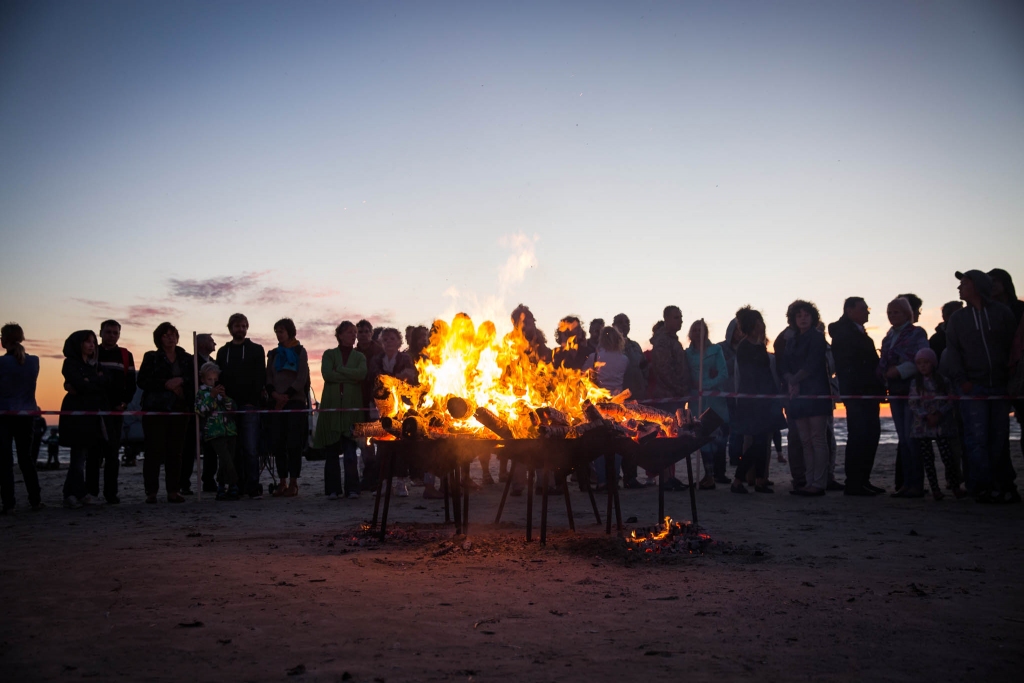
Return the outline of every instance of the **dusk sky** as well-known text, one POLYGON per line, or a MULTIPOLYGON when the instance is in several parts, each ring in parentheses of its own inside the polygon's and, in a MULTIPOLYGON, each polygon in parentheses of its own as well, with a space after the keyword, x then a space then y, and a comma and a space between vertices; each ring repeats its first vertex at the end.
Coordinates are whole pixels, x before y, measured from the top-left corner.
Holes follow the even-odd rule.
POLYGON ((0 317, 25 327, 28 351, 44 357, 38 400, 45 410, 60 406, 59 348, 68 334, 112 316, 124 323, 123 340, 140 362, 156 324, 169 319, 190 339, 192 330, 213 332, 222 345, 228 314, 245 312, 254 338, 270 347, 274 319, 289 315, 314 358, 331 345, 338 321, 365 317, 402 328, 461 310, 507 327, 509 310, 521 301, 530 305, 550 339, 558 318, 572 312, 587 320, 627 312, 643 345, 666 303, 678 304, 688 322, 705 316, 717 342, 737 307, 748 303, 764 312, 772 335, 782 329, 786 304, 798 297, 817 302, 826 321, 836 320, 848 295, 867 297, 877 342, 886 330, 885 304, 899 292, 914 291, 926 301, 922 323, 931 334, 943 302, 957 298, 954 270, 1003 268, 1024 282, 1024 4, 925 2, 653 3, 31 2, 0 4, 0 317))

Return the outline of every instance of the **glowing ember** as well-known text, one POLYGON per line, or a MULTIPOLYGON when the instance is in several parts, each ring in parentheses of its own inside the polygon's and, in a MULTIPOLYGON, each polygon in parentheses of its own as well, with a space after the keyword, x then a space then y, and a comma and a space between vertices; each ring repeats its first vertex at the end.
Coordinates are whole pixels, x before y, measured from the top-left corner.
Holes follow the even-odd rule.
POLYGON ((630 552, 650 554, 671 554, 696 555, 703 554, 706 549, 715 544, 709 535, 701 532, 688 521, 676 522, 669 517, 665 517, 663 524, 640 532, 634 530, 626 540, 627 548, 630 552))

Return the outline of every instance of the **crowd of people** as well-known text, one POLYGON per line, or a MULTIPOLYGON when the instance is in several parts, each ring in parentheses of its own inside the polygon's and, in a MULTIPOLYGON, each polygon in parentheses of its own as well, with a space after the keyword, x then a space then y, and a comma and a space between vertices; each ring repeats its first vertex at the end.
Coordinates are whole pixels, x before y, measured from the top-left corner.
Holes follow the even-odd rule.
MULTIPOLYGON (((886 490, 870 481, 881 432, 880 404, 888 401, 899 439, 893 497, 923 498, 926 482, 935 499, 944 497, 935 466, 935 448, 944 466, 945 489, 984 503, 1020 502, 1010 456, 1009 423, 1011 409, 1020 421, 1022 403, 1006 397, 1021 395, 1024 302, 1017 299, 1011 277, 1004 270, 958 272, 960 300, 942 306, 942 321, 931 338, 918 324, 922 303, 914 294, 901 294, 887 304, 888 329, 879 352, 865 329, 871 312, 864 298, 848 297, 841 316, 826 328, 814 303, 797 299, 788 308, 785 328, 770 345, 763 314, 749 306, 738 309, 720 343, 712 343, 702 319, 689 326, 685 349, 679 337, 684 321, 678 306, 668 306, 652 330, 648 352, 633 338, 626 314, 585 324, 575 315, 559 320, 552 349, 527 305, 512 310, 511 321, 527 343, 528 359, 591 373, 594 382, 614 395, 628 389, 633 398, 670 410, 715 411, 724 421, 700 453, 707 473, 698 484, 702 490, 726 483, 735 494, 774 492, 767 472, 774 442, 780 461, 788 462, 795 496, 822 496, 831 489, 853 496, 875 496, 886 490), (837 448, 833 416, 838 396, 846 408, 845 484, 835 480, 837 448), (788 461, 782 456, 781 431, 788 430, 788 461)), ((71 413, 124 411, 141 392, 145 502, 157 504, 162 469, 167 502, 182 503, 190 493, 197 447, 203 458, 202 487, 222 500, 262 497, 263 450, 272 453, 276 476, 270 493, 275 497, 296 497, 304 457, 310 448, 323 456, 325 496, 354 498, 377 487, 378 468, 372 444, 354 437, 353 424, 374 417, 371 387, 378 376, 389 375, 413 384, 431 333, 426 327, 407 327, 404 335, 397 329, 343 321, 335 328, 337 347, 323 352, 320 369, 324 385, 312 434, 309 355, 289 318, 274 323, 277 346, 268 352, 248 338, 249 320, 239 312, 228 319, 229 342, 218 348, 211 334, 198 335, 195 357, 179 345, 179 332, 170 322, 160 323, 137 371, 133 355, 119 344, 121 327, 114 319, 70 335, 63 346, 64 397, 59 420, 59 443, 71 452, 63 492, 64 507, 117 503, 123 417, 71 413)), ((10 322, 1 329, 4 354, 0 360, 0 480, 4 513, 15 507, 13 464, 15 450, 32 508, 43 507, 33 444, 34 417, 11 413, 38 410, 35 395, 40 360, 26 352, 22 327, 10 322)), ((617 456, 614 470, 627 488, 658 484, 667 488, 683 486, 674 476, 651 472, 641 484, 635 463, 617 456)), ((397 495, 406 496, 414 479, 425 481, 425 497, 440 497, 429 473, 407 468, 398 478, 397 495)), ((594 468, 598 486, 607 486, 603 464, 594 468)), ((499 460, 499 482, 507 479, 507 463, 499 460)), ((493 483, 488 462, 483 462, 484 484, 493 483)), ((514 481, 512 494, 520 494, 525 480, 514 481)))

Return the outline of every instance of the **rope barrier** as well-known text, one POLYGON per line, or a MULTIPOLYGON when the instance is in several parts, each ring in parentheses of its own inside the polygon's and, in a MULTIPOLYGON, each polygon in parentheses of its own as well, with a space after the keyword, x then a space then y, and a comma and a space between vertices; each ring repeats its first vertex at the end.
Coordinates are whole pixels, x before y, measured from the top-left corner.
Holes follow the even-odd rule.
MULTIPOLYGON (((699 393, 701 397, 716 398, 798 400, 830 400, 840 402, 851 400, 876 400, 880 401, 909 400, 910 396, 864 395, 802 395, 791 398, 780 394, 750 394, 734 392, 705 391, 699 393)), ((171 412, 132 410, 118 411, 70 411, 48 410, 23 411, 1 410, 0 415, 7 416, 45 416, 49 415, 82 416, 194 416, 195 412, 171 412)), ((223 415, 266 414, 367 412, 369 408, 307 408, 303 409, 252 409, 225 411, 217 411, 223 415)), ((1023 397, 1008 395, 974 396, 949 395, 929 397, 956 401, 1016 401, 1023 397)), ((696 399, 698 394, 694 392, 692 396, 645 400, 640 403, 653 405, 688 401, 696 399)))

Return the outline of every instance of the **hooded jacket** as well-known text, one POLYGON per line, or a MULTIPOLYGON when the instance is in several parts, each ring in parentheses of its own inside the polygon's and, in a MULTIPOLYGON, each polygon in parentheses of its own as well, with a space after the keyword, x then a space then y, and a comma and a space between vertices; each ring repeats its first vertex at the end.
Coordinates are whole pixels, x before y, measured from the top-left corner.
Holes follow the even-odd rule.
MULTIPOLYGON (((65 358, 62 368, 64 383, 70 389, 61 404, 61 411, 99 411, 109 409, 107 396, 109 378, 102 373, 94 358, 88 362, 81 358, 81 343, 94 334, 89 330, 81 330, 70 335, 64 344, 63 351, 65 358)), ((59 435, 60 445, 67 447, 91 447, 105 440, 102 421, 100 416, 61 415, 59 419, 59 435)))
POLYGON ((1017 325, 1012 311, 1006 305, 993 301, 985 301, 979 310, 970 305, 953 313, 946 326, 947 347, 942 359, 942 372, 958 387, 967 381, 998 390, 1005 389, 1008 378, 1008 365, 1010 352, 1017 325))
POLYGON ((246 338, 242 344, 227 343, 219 348, 216 355, 216 362, 221 371, 220 381, 224 386, 227 394, 240 406, 259 406, 266 379, 266 357, 263 347, 246 338))

